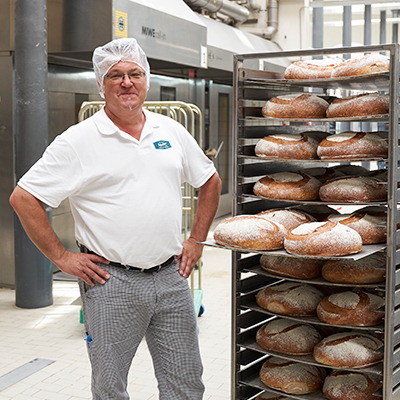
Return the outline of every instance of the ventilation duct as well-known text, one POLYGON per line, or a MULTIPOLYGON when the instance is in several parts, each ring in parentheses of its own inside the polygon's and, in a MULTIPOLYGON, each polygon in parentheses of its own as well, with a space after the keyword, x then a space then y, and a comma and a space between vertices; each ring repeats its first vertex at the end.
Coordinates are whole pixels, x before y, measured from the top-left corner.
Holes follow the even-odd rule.
POLYGON ((250 13, 248 9, 235 3, 228 0, 184 0, 193 10, 200 11, 206 11, 211 14, 219 13, 223 15, 228 17, 233 20, 238 24, 242 23, 248 19, 250 13))

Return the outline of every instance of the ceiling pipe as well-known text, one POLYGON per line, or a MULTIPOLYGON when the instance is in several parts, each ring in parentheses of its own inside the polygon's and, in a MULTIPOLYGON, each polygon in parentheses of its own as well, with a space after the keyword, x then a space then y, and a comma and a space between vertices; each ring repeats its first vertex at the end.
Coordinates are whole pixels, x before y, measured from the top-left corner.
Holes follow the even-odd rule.
POLYGON ((267 25, 265 28, 261 27, 254 27, 254 28, 245 26, 247 27, 243 28, 248 32, 264 38, 270 40, 275 35, 278 30, 278 18, 279 4, 279 0, 267 0, 267 5, 266 9, 267 13, 267 25))
POLYGON ((238 24, 242 23, 247 20, 250 14, 249 10, 246 8, 228 0, 184 0, 193 10, 200 11, 206 11, 209 13, 214 14, 219 13, 223 15, 228 17, 233 20, 238 24))

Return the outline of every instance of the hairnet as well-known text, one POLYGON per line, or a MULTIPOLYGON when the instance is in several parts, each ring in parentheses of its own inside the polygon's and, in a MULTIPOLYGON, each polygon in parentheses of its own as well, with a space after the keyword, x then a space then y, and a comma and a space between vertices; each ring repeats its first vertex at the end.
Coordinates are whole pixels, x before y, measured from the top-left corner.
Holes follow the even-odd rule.
POLYGON ((136 64, 146 73, 147 87, 149 90, 150 82, 150 67, 145 53, 134 38, 120 38, 112 41, 102 46, 98 47, 94 50, 92 60, 97 82, 99 87, 100 94, 104 99, 104 78, 105 76, 112 66, 121 61, 126 62, 132 62, 136 64))

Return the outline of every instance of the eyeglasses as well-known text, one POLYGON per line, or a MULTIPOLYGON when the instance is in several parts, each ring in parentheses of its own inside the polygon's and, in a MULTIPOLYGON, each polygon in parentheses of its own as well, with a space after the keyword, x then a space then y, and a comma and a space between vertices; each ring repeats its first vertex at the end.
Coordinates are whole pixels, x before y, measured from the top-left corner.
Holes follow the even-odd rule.
POLYGON ((105 77, 115 83, 124 81, 125 76, 129 76, 128 77, 131 82, 136 82, 141 80, 146 74, 145 72, 139 71, 140 72, 122 73, 111 73, 107 75, 105 75, 105 77))

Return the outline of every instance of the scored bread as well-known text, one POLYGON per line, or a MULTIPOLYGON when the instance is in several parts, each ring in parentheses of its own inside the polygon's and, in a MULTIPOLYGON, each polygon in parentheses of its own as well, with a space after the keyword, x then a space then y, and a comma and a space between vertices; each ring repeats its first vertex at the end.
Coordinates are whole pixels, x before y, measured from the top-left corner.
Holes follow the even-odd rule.
POLYGON ((347 60, 333 67, 331 74, 332 78, 337 77, 343 77, 360 75, 376 73, 380 73, 389 71, 389 58, 380 54, 369 54, 361 58, 347 60))

